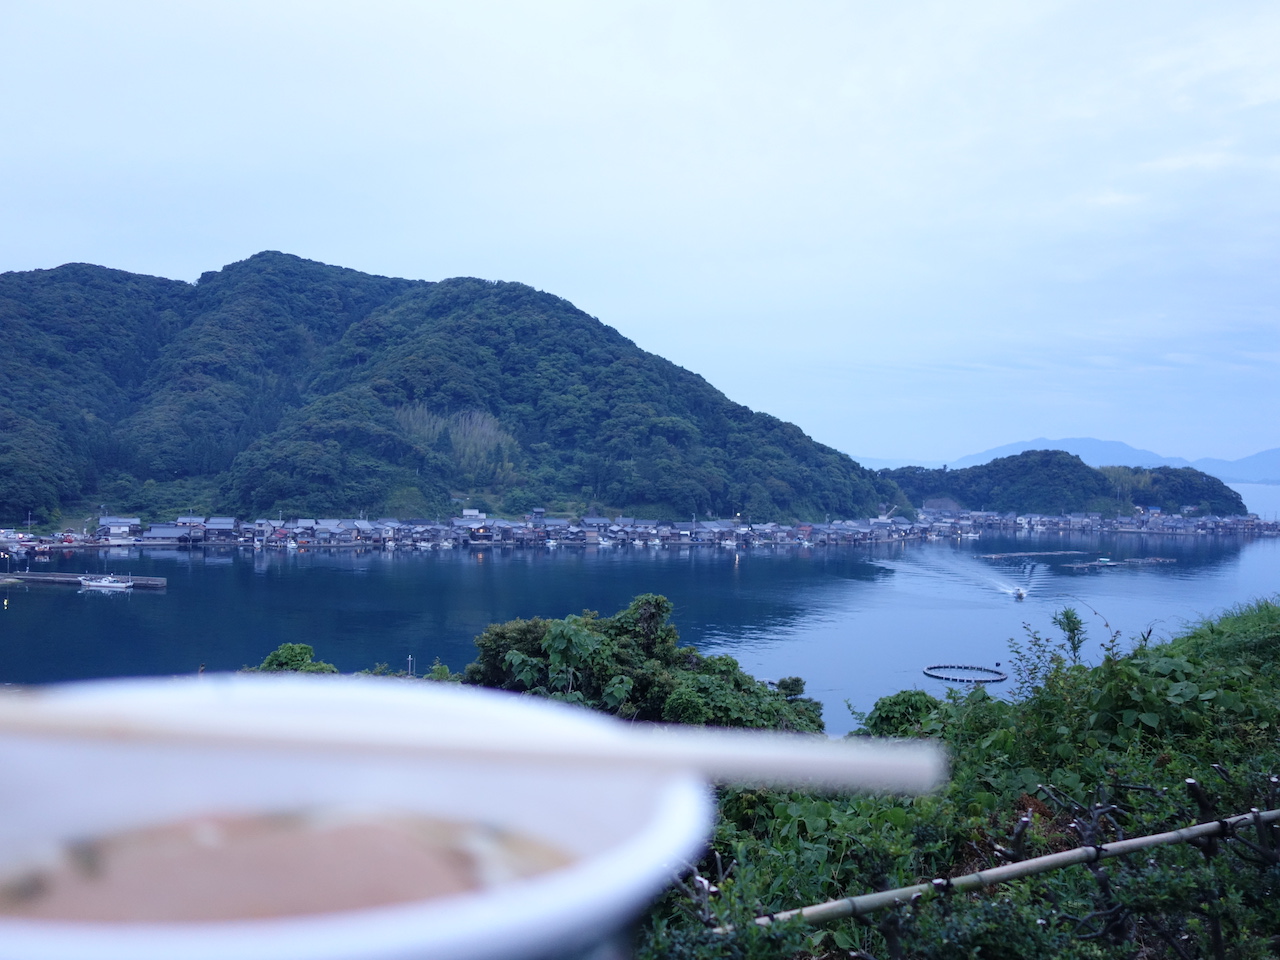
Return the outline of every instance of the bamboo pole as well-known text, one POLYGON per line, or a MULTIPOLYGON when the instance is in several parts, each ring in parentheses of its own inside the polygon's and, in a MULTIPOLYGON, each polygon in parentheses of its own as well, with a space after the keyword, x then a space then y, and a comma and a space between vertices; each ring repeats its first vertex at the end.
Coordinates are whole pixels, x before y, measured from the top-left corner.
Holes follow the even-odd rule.
MULTIPOLYGON (((1000 866, 951 879, 940 879, 912 886, 831 901, 755 918, 755 923, 764 926, 777 922, 798 918, 807 923, 818 924, 844 918, 860 916, 923 896, 949 891, 966 892, 1076 864, 1096 862, 1103 859, 1125 855, 1153 847, 1209 837, 1228 836, 1239 826, 1259 825, 1280 821, 1280 808, 1262 812, 1255 810, 1223 820, 1208 822, 1173 831, 1094 846, 1082 847, 1000 866)), ((721 927, 714 932, 729 933, 733 927, 721 927)))

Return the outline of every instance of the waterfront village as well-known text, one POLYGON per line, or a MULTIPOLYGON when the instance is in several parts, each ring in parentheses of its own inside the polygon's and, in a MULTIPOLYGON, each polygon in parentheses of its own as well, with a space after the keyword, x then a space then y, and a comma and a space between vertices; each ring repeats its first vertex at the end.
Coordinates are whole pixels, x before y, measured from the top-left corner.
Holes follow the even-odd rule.
POLYGON ((180 516, 171 522, 146 524, 136 517, 100 516, 95 526, 38 537, 12 529, 0 531, 0 548, 33 553, 59 548, 133 545, 180 546, 249 545, 280 549, 355 547, 422 550, 498 546, 510 547, 717 546, 729 547, 841 545, 915 539, 978 538, 985 532, 1007 534, 1127 533, 1161 535, 1277 535, 1280 523, 1261 521, 1256 515, 1224 517, 1165 514, 1151 508, 1131 517, 1105 518, 1095 512, 1053 516, 945 509, 929 503, 914 521, 898 516, 791 524, 746 522, 740 519, 660 521, 621 516, 550 517, 540 508, 518 520, 491 518, 478 510, 468 509, 450 520, 317 518, 241 521, 231 517, 180 516))

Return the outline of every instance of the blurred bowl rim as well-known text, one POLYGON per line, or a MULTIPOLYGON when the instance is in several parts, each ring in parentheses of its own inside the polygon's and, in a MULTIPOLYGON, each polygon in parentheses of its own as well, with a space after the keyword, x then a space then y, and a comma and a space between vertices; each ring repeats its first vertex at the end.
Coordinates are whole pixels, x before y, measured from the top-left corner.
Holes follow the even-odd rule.
MULTIPOLYGON (((608 938, 640 911, 705 844, 715 809, 708 786, 694 773, 654 773, 665 781, 649 819, 625 840, 549 873, 469 894, 377 908, 259 920, 163 924, 55 922, 0 918, 0 960, 236 960, 495 960, 499 958, 536 958, 587 947, 608 938)), ((470 717, 492 712, 552 729, 591 730, 594 737, 614 735, 619 721, 579 708, 491 690, 454 690, 427 681, 411 684, 375 678, 232 676, 173 681, 168 679, 90 681, 45 688, 39 694, 50 703, 76 710, 130 698, 126 712, 143 714, 183 702, 183 690, 199 690, 207 703, 228 699, 243 707, 246 699, 289 700, 334 706, 333 693, 349 707, 387 697, 393 714, 418 702, 429 714, 442 715, 457 709, 470 717)))

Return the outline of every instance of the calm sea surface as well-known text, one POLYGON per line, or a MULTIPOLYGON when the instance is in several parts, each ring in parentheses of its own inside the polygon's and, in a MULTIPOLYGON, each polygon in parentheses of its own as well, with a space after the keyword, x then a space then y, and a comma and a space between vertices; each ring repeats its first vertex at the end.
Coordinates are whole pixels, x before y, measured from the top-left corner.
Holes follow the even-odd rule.
POLYGON ((991 665, 1008 660, 1007 639, 1022 634, 1024 622, 1049 633, 1052 613, 1068 603, 1079 609, 1096 641, 1106 635, 1105 621, 1128 637, 1150 628, 1158 638, 1243 601, 1280 592, 1280 540, 1203 537, 984 537, 979 540, 910 543, 883 547, 727 550, 707 547, 658 549, 462 550, 423 553, 177 550, 137 547, 99 553, 67 552, 32 568, 168 577, 167 591, 111 595, 49 585, 0 586, 0 682, 33 683, 108 676, 177 674, 254 665, 281 642, 306 642, 345 672, 384 663, 403 669, 412 655, 420 672, 437 657, 456 670, 472 659, 472 638, 489 623, 530 616, 558 617, 585 609, 614 613, 638 593, 655 592, 671 597, 681 638, 706 652, 730 653, 759 678, 801 675, 825 705, 829 729, 839 734, 851 725, 844 700, 865 711, 879 696, 913 686, 939 693, 945 686, 920 672, 931 663, 991 665), (1074 573, 1063 564, 1100 558, 1167 557, 1170 563, 1074 573), (982 554, 1036 553, 985 560, 982 554), (1019 586, 1028 593, 1020 603, 1012 595, 1019 586))

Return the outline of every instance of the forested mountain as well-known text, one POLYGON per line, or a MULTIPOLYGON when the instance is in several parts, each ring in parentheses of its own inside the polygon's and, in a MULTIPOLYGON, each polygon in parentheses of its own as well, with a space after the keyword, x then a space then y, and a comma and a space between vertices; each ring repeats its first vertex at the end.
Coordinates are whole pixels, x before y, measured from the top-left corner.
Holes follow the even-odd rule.
POLYGON ((118 465, 122 457, 117 424, 135 408, 148 373, 163 350, 183 327, 192 288, 188 284, 74 263, 54 270, 0 275, 0 327, 4 332, 4 349, 0 350, 0 518, 20 518, 30 509, 40 518, 63 502, 94 488, 102 471, 118 465))
POLYGON ((268 252, 202 276, 195 285, 80 264, 0 276, 0 319, 9 349, 0 358, 0 520, 49 517, 72 504, 103 500, 113 513, 191 509, 249 514, 432 514, 449 510, 451 495, 517 513, 539 504, 633 511, 645 516, 748 515, 753 519, 873 515, 889 503, 909 507, 895 484, 807 437, 799 428, 732 402, 700 377, 645 351, 566 301, 523 285, 465 278, 434 282, 389 279, 268 252))
POLYGON ((967 509, 1056 515, 1079 511, 1126 512, 1133 507, 1157 507, 1170 514, 1190 505, 1202 514, 1241 515, 1247 512, 1240 495, 1217 479, 1192 468, 1088 467, 1078 456, 1059 450, 1034 450, 957 470, 910 467, 879 471, 881 476, 896 481, 914 505, 921 506, 929 499, 950 499, 967 509))

